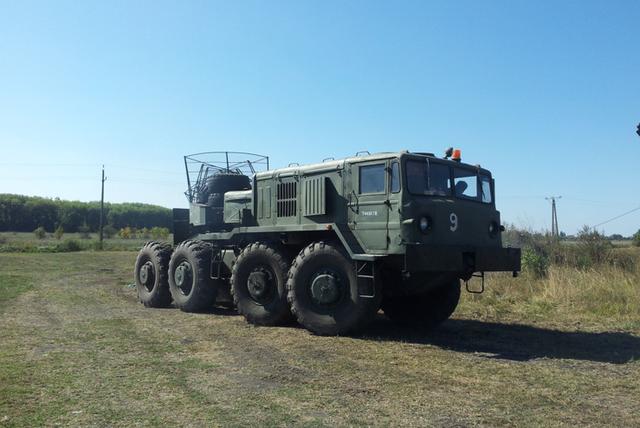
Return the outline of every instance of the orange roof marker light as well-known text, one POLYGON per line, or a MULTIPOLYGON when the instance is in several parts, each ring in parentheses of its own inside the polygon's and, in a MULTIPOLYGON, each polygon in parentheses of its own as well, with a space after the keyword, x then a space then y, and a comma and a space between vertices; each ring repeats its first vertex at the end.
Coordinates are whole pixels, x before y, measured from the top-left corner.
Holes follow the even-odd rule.
POLYGON ((461 150, 459 149, 455 149, 453 152, 452 158, 450 158, 454 161, 459 162, 461 161, 461 150))

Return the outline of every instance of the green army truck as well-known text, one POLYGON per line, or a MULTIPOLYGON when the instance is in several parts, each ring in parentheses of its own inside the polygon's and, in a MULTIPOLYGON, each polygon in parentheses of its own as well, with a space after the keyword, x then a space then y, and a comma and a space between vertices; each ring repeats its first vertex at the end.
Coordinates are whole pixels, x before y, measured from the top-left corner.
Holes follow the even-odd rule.
POLYGON ((392 321, 431 328, 447 319, 454 311, 460 298, 461 282, 480 275, 484 290, 484 272, 507 271, 516 276, 520 268, 520 249, 502 247, 500 215, 495 206, 494 181, 489 170, 461 162, 459 151, 448 150, 444 157, 407 151, 371 154, 363 153, 341 160, 327 159, 320 163, 302 166, 295 164, 279 169, 269 169, 269 157, 247 153, 215 152, 184 156, 190 209, 174 209, 174 243, 148 242, 140 251, 134 268, 139 300, 148 307, 166 307, 172 304, 185 311, 205 311, 217 304, 233 304, 249 323, 260 325, 281 325, 295 320, 313 333, 323 335, 340 335, 358 332, 381 308, 392 321))

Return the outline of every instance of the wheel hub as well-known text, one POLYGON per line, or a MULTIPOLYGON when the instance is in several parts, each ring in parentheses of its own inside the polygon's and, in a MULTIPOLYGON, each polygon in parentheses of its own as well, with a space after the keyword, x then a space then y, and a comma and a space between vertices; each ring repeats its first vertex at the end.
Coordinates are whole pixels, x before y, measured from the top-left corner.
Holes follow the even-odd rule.
POLYGON ((155 281, 154 268, 152 263, 149 261, 142 266, 141 266, 139 274, 140 283, 150 292, 153 287, 155 281))
POLYGON ((316 276, 313 280, 311 286, 311 293, 314 300, 321 304, 326 305, 336 303, 340 297, 340 286, 335 276, 330 273, 323 273, 316 276))
POLYGON ((259 301, 265 297, 268 293, 269 289, 269 279, 267 273, 262 270, 257 270, 250 273, 248 277, 247 286, 249 293, 253 299, 259 301))
POLYGON ((192 270, 191 266, 188 262, 184 261, 179 264, 175 271, 174 276, 175 283, 180 289, 185 294, 189 292, 191 288, 192 280, 192 270))

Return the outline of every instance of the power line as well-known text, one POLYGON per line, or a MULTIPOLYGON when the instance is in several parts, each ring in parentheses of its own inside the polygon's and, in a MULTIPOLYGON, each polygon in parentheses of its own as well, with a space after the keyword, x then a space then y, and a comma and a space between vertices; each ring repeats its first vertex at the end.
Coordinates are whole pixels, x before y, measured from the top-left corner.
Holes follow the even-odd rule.
POLYGON ((101 165, 97 163, 59 163, 29 162, 0 162, 0 165, 21 166, 38 166, 45 167, 49 166, 54 167, 72 167, 70 166, 77 167, 93 167, 101 165))
POLYGON ((163 174, 180 175, 184 175, 184 172, 173 170, 147 169, 149 168, 140 168, 136 166, 128 166, 122 165, 106 164, 113 168, 139 171, 156 173, 163 174))
MULTIPOLYGON (((37 167, 73 167, 94 168, 101 165, 100 164, 92 163, 49 163, 27 162, 0 162, 0 166, 14 166, 37 167)), ((106 163, 105 166, 112 168, 146 172, 167 175, 167 174, 174 175, 183 175, 184 173, 178 170, 166 169, 157 169, 143 168, 133 165, 111 164, 106 163)))
POLYGON ((80 176, 43 176, 39 177, 33 176, 12 176, 10 177, 0 177, 0 180, 13 181, 39 181, 66 180, 79 181, 77 180, 86 181, 94 181, 96 177, 80 176))
POLYGON ((602 222, 591 227, 594 229, 598 227, 618 219, 634 212, 639 211, 640 211, 640 206, 633 209, 602 222))
POLYGON ((597 205, 611 205, 612 203, 611 201, 607 202, 603 201, 598 201, 590 199, 578 198, 564 195, 563 198, 565 200, 584 203, 592 204, 597 205))
MULTIPOLYGON (((0 181, 19 181, 24 182, 47 181, 72 181, 77 182, 79 181, 94 182, 96 177, 80 176, 20 176, 4 177, 0 176, 0 181)), ((110 181, 122 183, 145 183, 160 184, 169 186, 184 187, 184 183, 178 180, 160 179, 155 179, 151 177, 116 177, 110 177, 110 181)))

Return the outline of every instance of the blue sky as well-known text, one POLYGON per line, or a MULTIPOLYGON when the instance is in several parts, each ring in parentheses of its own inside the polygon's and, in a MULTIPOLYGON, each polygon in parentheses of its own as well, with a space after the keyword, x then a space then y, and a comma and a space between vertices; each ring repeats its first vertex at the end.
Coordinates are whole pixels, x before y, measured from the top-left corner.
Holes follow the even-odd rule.
MULTIPOLYGON (((496 179, 497 203, 504 221, 535 229, 550 229, 550 205, 543 197, 562 194, 558 207, 560 229, 572 234, 584 224, 594 225, 640 205, 640 138, 634 132, 640 116, 640 1, 396 1, 189 2, 185 1, 35 2, 0 1, 0 192, 89 200, 99 199, 100 164, 107 166, 107 201, 139 201, 169 206, 186 206, 182 154, 225 149, 268 154, 275 167, 351 155, 360 150, 387 151, 404 149, 440 153, 448 146, 461 147, 464 160, 491 169, 496 179)), ((640 228, 640 210, 603 226, 605 232, 629 235, 640 228)))

